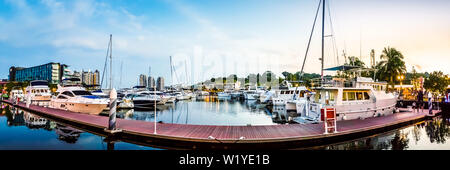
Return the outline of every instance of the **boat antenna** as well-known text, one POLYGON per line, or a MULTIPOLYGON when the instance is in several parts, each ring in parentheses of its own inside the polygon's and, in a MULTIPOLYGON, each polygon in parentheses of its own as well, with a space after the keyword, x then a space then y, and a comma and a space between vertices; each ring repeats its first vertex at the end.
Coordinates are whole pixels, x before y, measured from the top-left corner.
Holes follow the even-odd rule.
POLYGON ((310 45, 314 31, 318 14, 321 4, 321 1, 323 0, 320 0, 316 13, 315 19, 314 20, 313 25, 309 39, 305 55, 302 66, 300 74, 300 79, 302 78, 303 74, 303 72, 307 56, 309 51, 310 45))

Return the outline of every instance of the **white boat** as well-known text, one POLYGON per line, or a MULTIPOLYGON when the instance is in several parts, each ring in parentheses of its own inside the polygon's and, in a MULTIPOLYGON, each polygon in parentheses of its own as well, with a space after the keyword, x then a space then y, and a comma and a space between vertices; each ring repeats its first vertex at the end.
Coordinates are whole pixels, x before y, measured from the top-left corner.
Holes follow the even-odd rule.
POLYGON ((151 95, 158 96, 160 97, 160 101, 156 103, 160 105, 166 104, 170 99, 170 102, 174 103, 172 102, 174 102, 176 98, 173 96, 168 95, 160 91, 149 91, 150 96, 151 95))
POLYGON ((260 96, 265 93, 265 90, 264 90, 257 88, 255 90, 251 89, 243 91, 243 93, 245 100, 259 100, 260 96))
POLYGON ((132 98, 132 94, 125 94, 124 97, 121 98, 119 103, 118 104, 117 108, 122 109, 130 109, 134 108, 134 106, 132 98))
POLYGON ((230 93, 231 98, 232 98, 236 99, 242 97, 240 96, 244 96, 243 95, 242 91, 238 90, 235 90, 230 93))
POLYGON ((343 120, 362 119, 387 115, 395 113, 397 100, 395 96, 391 93, 386 93, 384 90, 388 83, 380 82, 375 82, 370 78, 359 77, 353 81, 352 86, 347 87, 345 86, 335 86, 315 88, 317 94, 313 98, 310 107, 304 107, 310 113, 301 113, 302 115, 309 114, 308 117, 313 117, 318 120, 320 117, 321 109, 327 107, 332 107, 336 108, 336 116, 338 121, 343 120))
POLYGON ((163 99, 167 100, 166 103, 175 103, 177 99, 176 96, 173 96, 168 94, 164 94, 163 97, 163 99))
MULTIPOLYGON (((272 103, 273 105, 282 106, 286 105, 287 102, 294 99, 294 96, 297 95, 297 96, 302 92, 308 91, 307 90, 305 86, 295 87, 293 87, 291 83, 287 81, 285 81, 286 86, 282 87, 278 88, 280 89, 275 90, 275 92, 272 98, 272 103)), ((303 96, 302 94, 301 96, 303 96)))
POLYGON ((259 98, 259 96, 257 92, 255 91, 257 90, 245 90, 243 93, 245 100, 255 100, 259 98))
POLYGON ((11 97, 9 98, 17 101, 18 98, 19 100, 20 101, 24 101, 24 98, 25 96, 23 91, 22 88, 18 87, 13 87, 13 89, 11 91, 9 96, 11 97))
POLYGON ((218 92, 217 94, 219 98, 231 98, 231 96, 230 92, 226 91, 222 91, 224 92, 218 92))
POLYGON ((195 95, 196 100, 204 100, 209 97, 209 92, 205 91, 197 91, 196 90, 195 95))
POLYGON ((134 107, 134 108, 141 109, 151 109, 155 107, 155 103, 157 105, 161 105, 166 103, 166 100, 161 97, 160 95, 155 95, 158 94, 152 91, 140 91, 133 95, 132 99, 134 107))
POLYGON ((28 87, 27 85, 25 98, 26 98, 30 97, 31 101, 31 104, 33 104, 41 106, 48 106, 52 96, 50 92, 50 88, 48 86, 48 82, 44 80, 37 80, 35 81, 31 81, 29 86, 28 87))
MULTIPOLYGON (((296 87, 292 90, 284 90, 285 94, 280 96, 284 97, 280 99, 285 105, 287 111, 296 111, 297 109, 297 105, 301 103, 304 103, 307 99, 308 94, 309 92, 306 87, 302 86, 298 87, 296 87), (287 93, 289 94, 286 94, 287 93)), ((281 102, 277 104, 281 105, 281 102)))
POLYGON ((179 92, 176 92, 174 93, 176 97, 177 100, 187 100, 191 99, 191 96, 187 94, 183 91, 179 92))
POLYGON ((92 95, 91 93, 84 88, 80 86, 62 86, 58 85, 57 93, 56 97, 53 97, 50 102, 50 107, 58 109, 67 110, 75 112, 93 114, 100 114, 107 106, 109 102, 109 99, 100 98, 100 97, 92 95))

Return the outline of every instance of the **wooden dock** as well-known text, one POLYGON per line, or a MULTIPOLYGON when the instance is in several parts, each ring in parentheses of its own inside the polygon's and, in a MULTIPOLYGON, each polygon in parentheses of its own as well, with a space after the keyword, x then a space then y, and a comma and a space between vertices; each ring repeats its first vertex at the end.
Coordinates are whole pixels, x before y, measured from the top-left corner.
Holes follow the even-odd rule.
MULTIPOLYGON (((108 117, 76 113, 68 111, 31 105, 28 109, 24 103, 20 103, 14 106, 47 118, 66 124, 71 125, 91 133, 107 137, 111 140, 116 140, 143 145, 161 148, 176 149, 243 149, 247 150, 256 149, 288 149, 308 147, 345 141, 367 136, 383 132, 424 120, 435 115, 440 113, 440 111, 434 111, 434 115, 430 116, 424 113, 402 112, 387 116, 378 117, 361 120, 357 120, 337 121, 337 127, 338 133, 324 134, 324 130, 323 123, 313 124, 300 124, 278 125, 256 126, 222 126, 200 125, 173 124, 157 123, 157 133, 154 135, 154 122, 149 122, 134 120, 117 119, 117 127, 123 131, 113 134, 103 131, 108 125, 108 117)), ((11 104, 11 101, 5 100, 4 102, 11 104)))

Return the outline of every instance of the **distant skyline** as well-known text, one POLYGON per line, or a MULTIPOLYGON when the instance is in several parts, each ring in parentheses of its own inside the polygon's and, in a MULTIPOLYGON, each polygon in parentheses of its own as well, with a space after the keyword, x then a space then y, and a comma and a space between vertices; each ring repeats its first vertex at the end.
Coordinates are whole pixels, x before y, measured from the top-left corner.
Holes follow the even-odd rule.
MULTIPOLYGON (((103 70, 110 33, 113 35, 113 71, 114 86, 127 87, 136 85, 140 74, 148 74, 151 66, 151 77, 163 76, 167 85, 171 85, 169 56, 173 57, 176 74, 175 83, 204 81, 214 77, 236 74, 241 77, 250 73, 262 73, 268 70, 274 71, 279 77, 283 71, 296 72, 300 70, 314 17, 319 0, 302 1, 298 0, 136 0, 75 0, 71 1, 53 0, 0 0, 0 63, 3 67, 0 71, 0 78, 7 78, 9 66, 29 67, 51 62, 68 64, 71 70, 103 70), (123 75, 121 85, 119 75, 123 75), (123 61, 122 74, 120 67, 123 61)), ((446 75, 450 73, 450 0, 397 0, 393 1, 383 0, 371 1, 343 0, 335 1, 329 0, 331 15, 339 56, 339 61, 333 55, 335 51, 329 38, 326 39, 325 67, 331 67, 344 62, 341 51, 345 50, 348 56, 361 56, 366 65, 370 64, 369 55, 371 49, 375 49, 377 61, 384 47, 395 47, 404 54, 408 72, 414 65, 419 72, 443 71, 446 75)), ((319 20, 305 68, 305 72, 320 73, 320 20, 319 20)), ((325 34, 331 34, 329 24, 325 34)), ((334 72, 324 72, 329 75, 334 72)))

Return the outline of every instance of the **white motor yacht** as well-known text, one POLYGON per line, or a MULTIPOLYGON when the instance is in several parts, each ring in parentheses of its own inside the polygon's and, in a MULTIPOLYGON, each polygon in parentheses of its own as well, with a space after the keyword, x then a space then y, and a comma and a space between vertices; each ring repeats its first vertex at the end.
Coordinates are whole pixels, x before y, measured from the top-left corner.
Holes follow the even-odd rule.
POLYGON ((306 91, 307 90, 306 87, 302 86, 298 87, 293 87, 291 83, 287 81, 283 82, 286 83, 287 86, 281 87, 277 90, 275 92, 272 98, 272 104, 275 105, 281 106, 286 105, 287 102, 294 99, 294 96, 297 95, 302 91, 306 91))
POLYGON ((48 86, 48 82, 44 80, 38 80, 34 81, 31 81, 30 84, 26 89, 26 93, 25 98, 30 97, 31 99, 31 104, 35 104, 41 106, 48 106, 52 96, 50 92, 50 88, 48 86))
POLYGON ((15 99, 15 100, 19 99, 19 101, 24 101, 24 98, 25 96, 23 91, 22 88, 18 87, 13 87, 11 91, 9 97, 10 95, 10 99, 15 99))
POLYGON ((395 112, 397 100, 395 96, 391 93, 386 93, 385 90, 387 83, 383 82, 375 82, 370 78, 357 77, 351 84, 350 86, 338 85, 328 86, 315 88, 316 92, 309 106, 305 107, 305 106, 297 105, 297 113, 299 113, 303 116, 313 117, 318 120, 320 117, 321 109, 327 107, 332 107, 336 108, 336 116, 338 121, 342 120, 363 119, 371 117, 375 117, 393 114, 395 112), (298 107, 304 108, 302 110, 298 107))
POLYGON ((163 99, 161 96, 156 93, 152 91, 140 91, 133 95, 132 99, 134 107, 134 108, 141 109, 150 109, 155 107, 155 103, 157 105, 160 105, 165 104, 167 99, 163 99))
POLYGON ((217 94, 219 98, 231 98, 231 92, 226 90, 222 92, 218 92, 217 94))
POLYGON ((187 94, 183 91, 179 91, 181 92, 175 92, 176 98, 178 100, 187 100, 191 99, 191 96, 187 94))
POLYGON ((195 92, 195 96, 196 100, 206 100, 209 96, 209 92, 205 91, 202 91, 200 90, 195 92))
POLYGON ((100 114, 107 106, 109 102, 109 99, 100 98, 100 97, 92 95, 91 93, 84 88, 80 86, 67 86, 63 87, 58 85, 57 93, 56 97, 53 97, 50 102, 50 107, 58 109, 67 110, 75 112, 93 114, 100 114))

